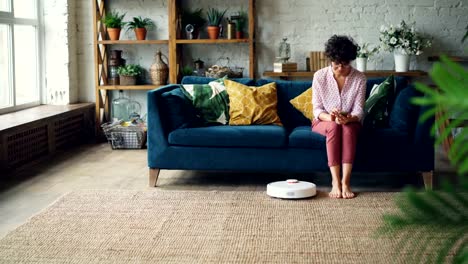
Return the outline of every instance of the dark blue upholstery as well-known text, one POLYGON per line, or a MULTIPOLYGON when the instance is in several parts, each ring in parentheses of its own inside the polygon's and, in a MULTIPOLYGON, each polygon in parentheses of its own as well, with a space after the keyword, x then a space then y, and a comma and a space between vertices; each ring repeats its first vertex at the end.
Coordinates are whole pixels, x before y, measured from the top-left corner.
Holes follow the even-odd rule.
POLYGON ((419 107, 411 103, 411 99, 413 98, 422 96, 423 95, 412 86, 408 86, 408 87, 400 91, 396 97, 394 105, 392 110, 390 114, 389 124, 390 128, 392 128, 398 131, 406 132, 412 134, 416 126, 419 113, 419 107))
POLYGON ((177 88, 162 94, 160 99, 162 104, 161 110, 163 114, 167 119, 167 132, 180 128, 194 127, 198 126, 203 123, 201 119, 197 117, 195 108, 188 98, 185 96, 180 88, 177 88))
POLYGON ((325 136, 319 135, 321 134, 316 133, 311 130, 311 126, 301 126, 296 128, 289 134, 289 147, 298 148, 307 148, 324 150, 326 145, 325 144, 325 136))
MULTIPOLYGON (((309 121, 288 102, 311 86, 311 82, 283 81, 275 81, 277 85, 278 101, 278 112, 285 127, 273 126, 225 126, 193 127, 193 116, 186 106, 176 107, 177 102, 185 104, 176 97, 180 95, 178 85, 170 85, 148 92, 148 166, 152 168, 192 170, 270 171, 279 172, 307 172, 328 171, 325 141, 325 137, 311 131, 309 121)), ((407 88, 407 80, 403 78, 396 78, 395 103, 390 116, 390 127, 383 129, 364 129, 359 136, 354 171, 369 172, 413 172, 434 170, 434 141, 430 134, 433 118, 421 123, 417 120, 425 110, 410 104, 409 99, 417 95, 412 87, 407 88)), ((213 79, 197 77, 186 77, 182 82, 206 83, 213 79)), ((243 79, 245 85, 262 85, 272 81, 243 79)), ((368 93, 373 85, 381 82, 386 78, 368 79, 368 93)))
POLYGON ((170 145, 189 146, 223 147, 259 147, 272 148, 285 147, 287 140, 287 132, 283 127, 274 125, 262 125, 240 126, 227 126, 222 125, 218 126, 204 127, 195 128, 179 129, 172 131, 169 135, 168 141, 170 145))

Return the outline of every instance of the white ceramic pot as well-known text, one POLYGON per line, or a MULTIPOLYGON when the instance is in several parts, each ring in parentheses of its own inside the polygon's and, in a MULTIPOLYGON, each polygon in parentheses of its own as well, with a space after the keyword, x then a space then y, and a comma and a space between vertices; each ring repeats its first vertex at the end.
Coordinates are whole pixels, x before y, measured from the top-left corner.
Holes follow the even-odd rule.
POLYGON ((363 58, 359 57, 357 58, 356 59, 356 66, 357 70, 362 71, 360 72, 365 72, 367 69, 367 62, 368 58, 363 58))
POLYGON ((403 54, 399 52, 394 52, 395 67, 395 71, 398 72, 407 72, 409 69, 410 59, 410 55, 407 54, 403 54))

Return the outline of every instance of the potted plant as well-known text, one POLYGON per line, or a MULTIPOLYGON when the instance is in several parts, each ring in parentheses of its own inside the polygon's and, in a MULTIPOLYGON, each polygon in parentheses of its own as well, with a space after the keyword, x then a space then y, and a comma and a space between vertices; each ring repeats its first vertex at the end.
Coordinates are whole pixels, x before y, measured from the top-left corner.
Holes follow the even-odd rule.
POLYGON ((187 39, 198 39, 199 33, 199 29, 206 23, 206 19, 203 16, 203 8, 199 8, 192 11, 185 9, 183 9, 181 15, 181 20, 183 28, 179 30, 185 30, 187 34, 187 39), (193 28, 192 32, 187 32, 187 29, 186 31, 188 24, 192 26, 188 28, 194 27, 193 28))
POLYGON ((120 85, 135 85, 137 77, 141 75, 142 74, 142 70, 141 66, 134 64, 127 64, 129 65, 121 66, 119 67, 117 72, 118 72, 120 80, 120 85))
POLYGON ((134 30, 136 37, 137 40, 145 40, 146 38, 147 30, 152 30, 155 26, 154 22, 151 19, 147 18, 143 18, 140 16, 136 17, 133 17, 133 21, 127 22, 127 30, 134 30))
POLYGON ((409 61, 410 55, 420 55, 423 49, 431 46, 431 40, 427 37, 416 31, 415 27, 415 23, 408 25, 403 19, 397 27, 393 26, 394 25, 386 26, 382 25, 380 29, 380 40, 382 49, 387 51, 394 52, 395 64, 395 71, 400 72, 408 71, 409 67, 409 61))
POLYGON ((223 11, 220 11, 214 8, 210 8, 207 12, 207 18, 208 24, 207 31, 210 39, 217 39, 219 35, 221 22, 227 10, 227 9, 223 11))
POLYGON ((125 14, 120 14, 119 12, 115 11, 110 11, 110 12, 106 14, 104 18, 102 19, 102 23, 106 26, 108 35, 111 41, 112 40, 119 40, 120 36, 121 28, 125 26, 126 23, 123 20, 125 16, 125 14))
POLYGON ((367 66, 367 62, 369 58, 370 57, 377 53, 378 53, 379 49, 380 48, 376 47, 371 48, 368 42, 362 44, 362 46, 358 45, 356 62, 357 70, 361 71, 362 72, 366 71, 367 66))
POLYGON ((238 12, 240 13, 239 14, 238 18, 236 21, 236 37, 237 39, 241 39, 244 38, 244 31, 248 20, 248 16, 246 11, 242 10, 238 12))
POLYGON ((182 66, 181 72, 182 76, 192 76, 194 72, 192 68, 193 67, 188 66, 184 66, 183 68, 182 66))

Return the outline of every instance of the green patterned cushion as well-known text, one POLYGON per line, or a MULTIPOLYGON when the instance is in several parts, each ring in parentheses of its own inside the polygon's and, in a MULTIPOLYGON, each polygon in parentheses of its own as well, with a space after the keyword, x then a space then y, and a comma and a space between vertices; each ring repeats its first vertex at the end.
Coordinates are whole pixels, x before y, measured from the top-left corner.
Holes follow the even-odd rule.
POLYGON ((364 110, 366 115, 364 122, 364 126, 375 128, 379 127, 379 128, 388 126, 388 120, 389 112, 388 110, 390 106, 388 101, 394 91, 394 77, 393 75, 384 80, 380 85, 374 85, 368 98, 366 101, 364 110))
POLYGON ((197 115, 206 123, 216 123, 227 124, 229 120, 229 99, 224 84, 224 77, 206 84, 185 84, 181 86, 184 93, 192 102, 197 112, 197 115))

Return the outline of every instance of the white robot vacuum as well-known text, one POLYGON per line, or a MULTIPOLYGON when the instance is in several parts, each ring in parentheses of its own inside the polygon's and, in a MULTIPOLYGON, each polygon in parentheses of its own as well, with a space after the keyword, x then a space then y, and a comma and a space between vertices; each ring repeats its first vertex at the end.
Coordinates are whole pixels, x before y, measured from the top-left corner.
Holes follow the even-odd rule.
POLYGON ((267 186, 267 195, 277 198, 288 199, 299 199, 308 198, 316 195, 316 185, 312 183, 304 181, 300 181, 296 179, 289 179, 285 181, 280 181, 269 183, 267 186))

